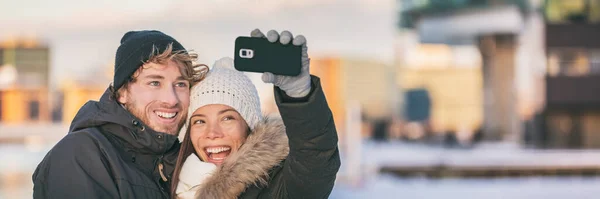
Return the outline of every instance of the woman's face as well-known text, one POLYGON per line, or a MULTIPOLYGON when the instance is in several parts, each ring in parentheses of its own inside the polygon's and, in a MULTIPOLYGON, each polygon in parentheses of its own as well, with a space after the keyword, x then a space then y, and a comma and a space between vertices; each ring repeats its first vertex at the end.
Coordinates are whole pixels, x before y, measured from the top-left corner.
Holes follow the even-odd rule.
POLYGON ((230 106, 218 104, 214 104, 201 107, 195 110, 190 119, 190 137, 195 150, 203 161, 212 163, 216 165, 221 165, 226 158, 237 151, 245 141, 248 133, 248 127, 245 121, 239 113, 230 106))

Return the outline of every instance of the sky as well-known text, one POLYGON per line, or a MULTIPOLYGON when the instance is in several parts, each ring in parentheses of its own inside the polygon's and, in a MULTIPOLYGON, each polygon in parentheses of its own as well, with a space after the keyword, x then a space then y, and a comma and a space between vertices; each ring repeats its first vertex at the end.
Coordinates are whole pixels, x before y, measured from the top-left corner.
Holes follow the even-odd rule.
POLYGON ((375 60, 390 64, 393 60, 397 15, 396 0, 305 0, 301 1, 279 0, 205 0, 201 1, 185 0, 164 1, 160 0, 105 0, 101 1, 85 0, 56 0, 52 1, 32 0, 0 0, 0 40, 18 37, 33 37, 49 45, 51 49, 51 85, 59 84, 62 79, 84 79, 97 76, 99 72, 105 72, 114 62, 114 55, 123 34, 130 30, 153 29, 160 30, 174 37, 189 50, 193 50, 200 55, 199 62, 210 65, 219 58, 233 55, 234 40, 238 36, 246 36, 256 27, 266 32, 272 28, 279 31, 290 30, 294 35, 301 34, 306 36, 310 57, 330 56, 357 57, 375 60))

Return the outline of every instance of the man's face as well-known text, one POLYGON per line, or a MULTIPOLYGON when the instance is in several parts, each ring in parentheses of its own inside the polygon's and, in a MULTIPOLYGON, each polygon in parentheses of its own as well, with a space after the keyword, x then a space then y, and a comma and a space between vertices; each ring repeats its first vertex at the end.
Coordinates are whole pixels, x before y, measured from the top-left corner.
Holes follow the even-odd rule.
POLYGON ((149 63, 142 65, 143 69, 136 71, 134 75, 136 81, 129 83, 127 88, 122 91, 118 100, 121 103, 135 116, 151 128, 156 131, 174 135, 178 134, 180 129, 184 123, 189 105, 189 81, 184 79, 176 63, 172 60, 165 64, 149 63))

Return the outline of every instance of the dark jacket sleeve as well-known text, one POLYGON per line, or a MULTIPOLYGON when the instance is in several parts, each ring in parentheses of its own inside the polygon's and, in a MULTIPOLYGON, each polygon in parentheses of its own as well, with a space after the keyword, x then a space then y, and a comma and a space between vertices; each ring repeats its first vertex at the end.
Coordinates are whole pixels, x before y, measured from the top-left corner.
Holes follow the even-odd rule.
POLYGON ((333 188, 337 173, 340 166, 340 160, 338 148, 338 138, 332 114, 320 84, 320 79, 315 76, 311 76, 311 82, 312 86, 311 91, 308 96, 302 99, 295 99, 291 98, 278 88, 274 89, 276 102, 283 120, 289 140, 290 153, 283 166, 283 187, 286 191, 288 198, 328 198, 333 188))
POLYGON ((117 198, 119 197, 117 188, 113 182, 111 175, 98 146, 94 140, 87 133, 82 132, 69 134, 53 147, 38 166, 35 171, 32 177, 34 185, 33 192, 33 198, 117 198))

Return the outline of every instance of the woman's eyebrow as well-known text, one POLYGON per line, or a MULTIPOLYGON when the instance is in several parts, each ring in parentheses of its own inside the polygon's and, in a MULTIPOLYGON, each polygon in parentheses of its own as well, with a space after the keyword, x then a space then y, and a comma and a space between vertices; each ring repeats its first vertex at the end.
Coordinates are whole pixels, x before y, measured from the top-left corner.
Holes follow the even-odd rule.
POLYGON ((207 117, 205 115, 201 114, 193 114, 190 118, 190 119, 194 117, 207 117))
POLYGON ((234 111, 236 110, 232 108, 228 108, 230 109, 227 109, 219 111, 219 114, 222 114, 229 111, 234 111))

